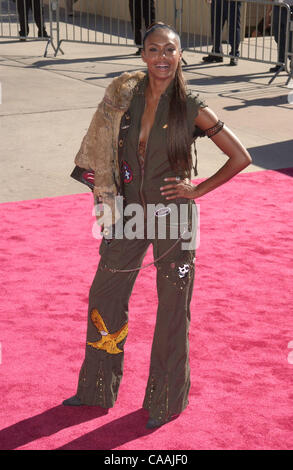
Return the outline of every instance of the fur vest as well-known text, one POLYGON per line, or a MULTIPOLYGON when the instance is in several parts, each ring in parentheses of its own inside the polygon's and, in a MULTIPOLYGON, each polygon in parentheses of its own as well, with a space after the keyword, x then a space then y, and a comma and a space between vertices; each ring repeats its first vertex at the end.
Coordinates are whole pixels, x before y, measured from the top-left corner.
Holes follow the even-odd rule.
POLYGON ((99 104, 90 124, 87 132, 83 139, 79 150, 74 161, 77 166, 94 171, 94 187, 93 192, 95 200, 100 199, 110 207, 113 215, 115 214, 115 197, 118 193, 118 189, 120 186, 120 174, 118 160, 118 139, 120 128, 120 122, 123 115, 129 107, 135 88, 138 84, 145 76, 144 72, 138 71, 130 73, 126 72, 114 79, 107 88, 103 99, 99 104))

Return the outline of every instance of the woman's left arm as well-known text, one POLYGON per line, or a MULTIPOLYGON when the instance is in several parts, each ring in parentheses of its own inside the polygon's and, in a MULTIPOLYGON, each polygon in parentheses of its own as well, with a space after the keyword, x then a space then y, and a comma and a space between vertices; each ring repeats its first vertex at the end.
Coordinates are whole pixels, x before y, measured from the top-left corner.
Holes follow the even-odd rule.
MULTIPOLYGON (((211 138, 216 145, 229 157, 226 163, 213 175, 202 182, 195 186, 187 179, 176 182, 176 178, 166 178, 165 181, 175 182, 161 187, 162 194, 168 197, 165 199, 172 199, 180 197, 191 199, 200 197, 216 188, 229 180, 238 173, 249 165, 252 161, 251 157, 239 140, 229 128, 225 126, 211 138)), ((218 122, 218 118, 212 110, 206 107, 200 109, 195 121, 195 125, 205 131, 214 127, 218 122)))

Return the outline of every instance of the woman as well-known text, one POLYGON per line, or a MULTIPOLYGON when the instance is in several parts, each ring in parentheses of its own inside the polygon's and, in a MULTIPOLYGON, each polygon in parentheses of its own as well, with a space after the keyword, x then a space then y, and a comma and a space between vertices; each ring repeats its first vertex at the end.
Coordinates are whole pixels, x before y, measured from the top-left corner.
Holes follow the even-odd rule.
MULTIPOLYGON (((131 292, 148 246, 152 243, 157 274, 158 308, 152 348, 149 375, 143 405, 149 412, 148 428, 156 428, 167 422, 187 407, 190 384, 190 376, 188 350, 189 310, 193 287, 195 250, 193 244, 183 249, 183 240, 192 240, 195 229, 192 218, 195 206, 194 200, 221 185, 245 168, 251 161, 250 156, 235 136, 198 97, 186 91, 180 63, 182 55, 179 36, 171 27, 157 22, 147 30, 143 43, 142 58, 149 72, 141 77, 134 74, 130 81, 137 79, 129 106, 120 119, 118 146, 118 161, 120 172, 120 192, 123 196, 125 205, 124 227, 129 223, 130 203, 141 206, 141 216, 136 224, 136 238, 131 237, 131 230, 125 230, 124 238, 103 239, 100 246, 100 261, 89 295, 88 323, 86 353, 79 377, 77 395, 62 402, 66 405, 98 405, 104 408, 112 407, 116 400, 123 370, 123 349, 128 329, 128 303, 131 292), (190 182, 192 165, 191 144, 199 134, 207 134, 230 159, 216 173, 196 186, 190 182), (168 230, 166 236, 161 236, 159 224, 163 218, 169 230, 179 220, 184 220, 183 227, 175 239, 168 230), (150 213, 155 221, 155 233, 149 236, 150 213), (148 211, 160 203, 160 209, 148 211), (186 218, 180 219, 183 213, 187 214, 186 218), (171 217, 179 214, 178 220, 171 217)), ((94 151, 98 144, 92 145, 92 138, 83 140, 83 147, 94 151)), ((106 96, 104 105, 114 106, 106 96)), ((120 80, 118 88, 121 94, 122 85, 120 80)))

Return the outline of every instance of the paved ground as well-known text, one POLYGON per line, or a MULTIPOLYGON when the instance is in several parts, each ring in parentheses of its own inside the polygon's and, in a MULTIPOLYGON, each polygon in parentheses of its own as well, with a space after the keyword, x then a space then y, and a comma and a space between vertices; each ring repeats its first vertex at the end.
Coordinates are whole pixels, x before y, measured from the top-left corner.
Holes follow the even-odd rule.
MULTIPOLYGON (((0 40, 0 79, 2 86, 2 104, 0 108, 0 159, 1 163, 0 186, 0 202, 13 201, 87 192, 87 188, 68 177, 74 166, 73 160, 98 103, 111 79, 122 72, 145 68, 141 59, 133 55, 136 49, 122 46, 108 46, 68 43, 63 43, 62 47, 65 54, 54 57, 53 50, 49 48, 48 58, 43 57, 45 42, 25 42, 0 40)), ((230 67, 226 58, 223 64, 203 65, 200 54, 185 52, 184 57, 188 64, 185 68, 185 75, 192 89, 202 95, 209 105, 236 134, 251 153, 254 162, 244 171, 256 171, 289 167, 293 164, 292 106, 287 101, 291 88, 285 86, 287 77, 286 73, 281 73, 272 84, 267 85, 271 75, 267 72, 270 65, 240 60, 238 67, 230 67)), ((198 142, 199 164, 199 177, 211 176, 227 159, 212 142, 206 138, 198 142)))

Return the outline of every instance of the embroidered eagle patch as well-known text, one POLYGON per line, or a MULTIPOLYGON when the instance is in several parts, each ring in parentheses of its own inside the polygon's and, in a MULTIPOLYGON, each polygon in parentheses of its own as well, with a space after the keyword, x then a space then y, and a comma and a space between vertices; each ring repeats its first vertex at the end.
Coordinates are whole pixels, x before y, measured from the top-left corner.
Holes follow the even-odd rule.
POLYGON ((108 330, 100 314, 97 309, 93 309, 91 313, 91 319, 94 324, 101 335, 101 340, 94 342, 87 342, 87 344, 97 349, 101 349, 106 351, 110 354, 117 354, 123 352, 122 350, 117 347, 117 344, 121 342, 128 334, 128 323, 124 324, 117 332, 111 334, 108 330))

